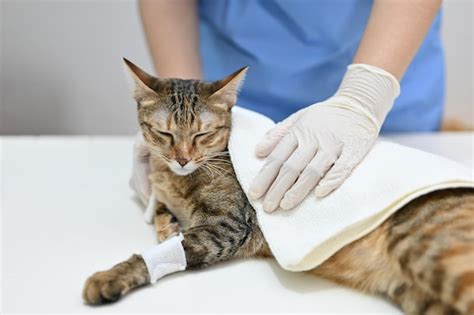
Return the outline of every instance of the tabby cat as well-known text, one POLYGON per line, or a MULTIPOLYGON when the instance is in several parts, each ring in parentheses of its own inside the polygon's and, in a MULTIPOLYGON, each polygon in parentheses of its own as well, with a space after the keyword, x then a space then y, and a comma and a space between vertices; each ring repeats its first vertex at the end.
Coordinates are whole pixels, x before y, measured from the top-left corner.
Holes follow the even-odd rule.
MULTIPOLYGON (((242 69, 222 80, 210 83, 196 80, 158 79, 146 73, 130 62, 124 60, 136 82, 134 97, 138 105, 138 117, 142 132, 151 153, 152 172, 150 176, 153 191, 160 202, 154 220, 157 236, 160 242, 182 231, 184 238, 183 243, 188 269, 198 269, 226 260, 245 257, 271 257, 271 252, 258 225, 255 211, 250 205, 237 180, 227 152, 227 145, 231 128, 231 107, 235 104, 237 93, 247 69, 242 69)), ((365 292, 386 296, 398 305, 408 314, 474 314, 474 189, 451 189, 428 194, 411 202, 389 218, 373 232, 343 248, 310 273, 365 292)), ((95 273, 85 283, 83 298, 89 304, 100 304, 117 300, 131 290, 150 282, 146 266, 140 255, 134 255, 126 261, 118 264, 108 270, 95 273)))

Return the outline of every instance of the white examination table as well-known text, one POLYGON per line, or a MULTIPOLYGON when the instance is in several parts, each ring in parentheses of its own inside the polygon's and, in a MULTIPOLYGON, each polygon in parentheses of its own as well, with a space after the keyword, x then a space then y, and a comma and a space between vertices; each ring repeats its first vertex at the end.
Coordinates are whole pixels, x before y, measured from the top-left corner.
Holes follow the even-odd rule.
MULTIPOLYGON (((397 308, 382 299, 364 295, 308 275, 282 271, 272 260, 250 260, 225 263, 197 272, 185 272, 171 275, 159 280, 157 284, 138 290, 117 303, 99 307, 90 307, 83 304, 81 297, 82 286, 86 278, 95 271, 106 269, 127 258, 132 254, 155 244, 155 237, 152 226, 144 224, 142 208, 133 199, 128 184, 131 167, 132 137, 52 137, 0 137, 1 235, 1 313, 18 312, 127 312, 131 313, 148 312, 283 312, 400 314, 397 308)), ((449 157, 472 167, 474 133, 447 133, 394 136, 388 137, 397 142, 449 157)))

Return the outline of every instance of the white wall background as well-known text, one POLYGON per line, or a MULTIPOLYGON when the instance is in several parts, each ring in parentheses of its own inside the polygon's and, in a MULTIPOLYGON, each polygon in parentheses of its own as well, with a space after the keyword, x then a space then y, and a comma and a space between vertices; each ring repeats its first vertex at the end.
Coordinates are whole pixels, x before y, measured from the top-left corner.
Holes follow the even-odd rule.
POLYGON ((446 0, 442 2, 444 7, 443 38, 446 53, 447 73, 447 82, 446 117, 458 119, 471 128, 474 128, 474 83, 473 79, 474 75, 474 42, 473 38, 474 28, 474 0, 446 0))
MULTIPOLYGON (((121 57, 125 56, 147 69, 152 69, 141 28, 135 1, 113 1, 93 0, 87 1, 1 0, 0 69, 0 134, 129 134, 137 130, 135 114, 135 104, 131 101, 130 92, 121 63, 121 57)), ((447 115, 451 118, 458 118, 473 127, 473 28, 474 6, 472 0, 445 0, 444 5, 445 13, 443 35, 446 48, 448 75, 447 115)))

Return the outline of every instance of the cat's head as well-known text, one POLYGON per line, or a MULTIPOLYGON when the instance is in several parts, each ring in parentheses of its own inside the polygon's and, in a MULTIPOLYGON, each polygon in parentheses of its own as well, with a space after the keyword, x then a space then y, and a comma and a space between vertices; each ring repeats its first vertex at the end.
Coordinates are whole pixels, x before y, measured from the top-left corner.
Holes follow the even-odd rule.
POLYGON ((124 59, 126 66, 130 71, 135 83, 134 98, 137 102, 138 118, 141 129, 146 142, 152 154, 161 157, 175 174, 184 176, 190 174, 211 159, 218 159, 220 154, 227 146, 230 133, 231 121, 231 108, 236 103, 238 90, 243 82, 248 67, 240 69, 222 80, 211 82, 207 82, 196 80, 167 79, 160 79, 150 75, 129 61, 124 59))

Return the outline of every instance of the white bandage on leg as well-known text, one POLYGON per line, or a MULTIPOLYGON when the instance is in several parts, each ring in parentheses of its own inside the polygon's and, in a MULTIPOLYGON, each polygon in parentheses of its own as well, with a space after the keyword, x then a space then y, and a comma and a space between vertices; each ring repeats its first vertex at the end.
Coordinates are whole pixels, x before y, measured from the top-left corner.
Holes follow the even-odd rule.
POLYGON ((147 267, 150 277, 150 282, 154 284, 157 280, 166 275, 177 271, 181 271, 185 269, 187 264, 184 249, 182 245, 183 235, 179 234, 141 253, 143 259, 147 267))

